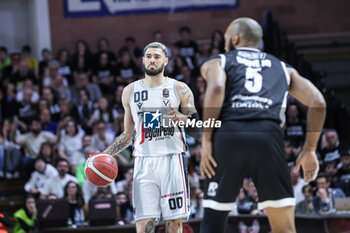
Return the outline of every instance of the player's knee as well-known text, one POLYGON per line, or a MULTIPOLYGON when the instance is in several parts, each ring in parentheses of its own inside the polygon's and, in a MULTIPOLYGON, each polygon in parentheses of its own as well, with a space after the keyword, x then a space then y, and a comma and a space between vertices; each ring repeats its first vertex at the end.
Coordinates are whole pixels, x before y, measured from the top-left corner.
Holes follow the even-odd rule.
POLYGON ((177 219, 178 220, 170 220, 166 221, 166 232, 173 233, 174 233, 182 232, 182 221, 177 219))

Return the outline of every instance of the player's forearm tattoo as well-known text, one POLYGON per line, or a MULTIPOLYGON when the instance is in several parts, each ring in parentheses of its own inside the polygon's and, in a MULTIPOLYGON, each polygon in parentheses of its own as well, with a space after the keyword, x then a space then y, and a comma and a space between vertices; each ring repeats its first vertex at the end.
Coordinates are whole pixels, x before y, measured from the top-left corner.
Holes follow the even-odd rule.
POLYGON ((148 221, 145 228, 145 233, 154 233, 155 231, 155 223, 152 221, 148 221))
POLYGON ((121 135, 117 137, 113 143, 104 150, 104 152, 109 154, 115 157, 117 154, 121 152, 125 149, 130 145, 132 141, 132 137, 128 136, 124 133, 121 134, 121 135))

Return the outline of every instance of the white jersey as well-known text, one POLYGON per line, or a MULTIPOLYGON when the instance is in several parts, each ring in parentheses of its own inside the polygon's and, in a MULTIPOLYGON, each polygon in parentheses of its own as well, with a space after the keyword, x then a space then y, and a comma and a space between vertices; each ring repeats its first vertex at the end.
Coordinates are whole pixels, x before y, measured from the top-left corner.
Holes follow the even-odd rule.
POLYGON ((133 119, 135 123, 136 136, 134 142, 134 156, 160 156, 172 154, 178 154, 186 151, 184 129, 179 127, 169 127, 166 115, 172 108, 178 110, 180 105, 180 100, 176 90, 176 80, 166 77, 165 81, 159 86, 151 88, 144 85, 142 80, 139 80, 132 83, 132 87, 130 99, 130 106, 133 119))

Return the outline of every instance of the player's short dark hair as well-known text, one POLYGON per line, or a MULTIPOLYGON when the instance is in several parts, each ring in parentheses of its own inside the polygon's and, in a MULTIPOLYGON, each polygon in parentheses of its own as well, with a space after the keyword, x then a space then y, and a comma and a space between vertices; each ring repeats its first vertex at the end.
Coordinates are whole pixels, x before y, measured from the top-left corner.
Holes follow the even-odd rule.
POLYGON ((168 54, 167 51, 167 47, 163 44, 159 42, 153 42, 147 45, 146 46, 144 49, 144 54, 146 53, 147 49, 152 48, 158 48, 162 50, 165 55, 166 58, 168 54))

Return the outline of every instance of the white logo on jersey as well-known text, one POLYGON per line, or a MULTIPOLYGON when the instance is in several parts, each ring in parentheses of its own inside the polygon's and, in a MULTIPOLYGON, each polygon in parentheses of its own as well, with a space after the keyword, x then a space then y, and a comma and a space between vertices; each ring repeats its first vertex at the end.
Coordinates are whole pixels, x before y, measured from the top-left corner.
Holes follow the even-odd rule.
POLYGON ((218 183, 214 182, 210 182, 209 185, 207 194, 208 196, 212 196, 212 197, 216 196, 216 191, 218 187, 218 183))

